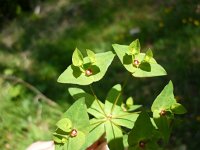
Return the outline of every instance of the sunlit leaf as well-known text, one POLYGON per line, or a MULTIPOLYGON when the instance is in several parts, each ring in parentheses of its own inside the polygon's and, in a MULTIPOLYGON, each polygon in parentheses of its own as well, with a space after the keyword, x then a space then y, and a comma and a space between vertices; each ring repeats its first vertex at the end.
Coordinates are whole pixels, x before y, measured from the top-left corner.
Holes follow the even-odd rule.
POLYGON ((174 97, 173 90, 173 85, 171 81, 164 87, 164 89, 162 91, 157 97, 154 101, 151 108, 152 112, 156 110, 163 110, 163 109, 165 110, 170 109, 171 106, 176 103, 176 101, 174 97))
POLYGON ((116 105, 120 106, 122 101, 121 98, 122 98, 121 95, 121 86, 122 85, 118 84, 114 86, 113 86, 108 93, 108 94, 105 101, 105 110, 106 114, 110 115, 113 108, 114 110, 115 106, 116 105))
POLYGON ((148 49, 145 55, 145 56, 144 60, 148 62, 153 58, 153 54, 151 50, 152 49, 148 49))
POLYGON ((88 57, 84 58, 84 64, 85 72, 78 67, 73 65, 68 66, 68 68, 59 76, 58 81, 58 82, 63 83, 76 84, 83 85, 87 85, 100 80, 101 79, 102 79, 111 63, 115 55, 110 51, 102 53, 100 53, 95 55, 96 57, 96 61, 91 66, 89 58, 88 57), (86 75, 86 70, 90 70, 92 73, 90 76, 86 75))
POLYGON ((87 108, 88 113, 89 113, 94 116, 98 118, 102 117, 100 118, 104 117, 104 113, 102 109, 100 108, 104 108, 104 105, 100 100, 98 105, 97 100, 96 102, 95 97, 87 93, 81 89, 79 88, 69 88, 68 90, 71 96, 76 100, 80 99, 81 98, 85 98, 85 102, 87 106, 88 110, 87 108), (101 107, 99 106, 100 103, 101 107))
POLYGON ((126 51, 127 52, 129 47, 125 45, 114 44, 112 45, 116 53, 124 67, 135 77, 146 77, 161 76, 166 75, 166 72, 163 67, 158 64, 153 57, 148 62, 144 61, 145 57, 145 53, 141 53, 134 55, 134 59, 133 61, 132 56, 128 55, 127 55, 126 51), (134 62, 136 59, 139 64, 138 66, 134 65, 134 62))
POLYGON ((130 97, 126 100, 126 105, 129 107, 133 105, 134 103, 133 99, 134 98, 130 97))
POLYGON ((86 49, 86 50, 88 57, 89 58, 91 63, 94 63, 96 61, 95 54, 94 52, 88 49, 86 49))
POLYGON ((70 138, 69 139, 69 140, 66 144, 65 142, 64 149, 65 150, 80 150, 84 143, 85 143, 86 139, 85 134, 83 132, 79 131, 78 132, 78 133, 76 137, 70 138))
POLYGON ((139 54, 140 52, 140 43, 138 39, 136 39, 136 40, 132 42, 129 46, 129 51, 131 55, 139 54))
POLYGON ((78 67, 82 65, 83 65, 83 56, 80 51, 76 48, 73 53, 72 58, 72 62, 74 66, 78 66, 78 67))
POLYGON ((116 148, 120 150, 122 150, 123 142, 123 135, 121 130, 120 127, 119 127, 115 125, 110 121, 106 121, 105 124, 106 134, 106 138, 110 148, 112 149, 116 149, 116 148))
POLYGON ((103 123, 99 124, 97 124, 97 126, 90 131, 90 132, 86 137, 87 141, 86 139, 86 143, 82 146, 82 149, 86 149, 87 148, 100 139, 101 136, 102 138, 102 136, 105 132, 105 128, 103 123))
POLYGON ((66 132, 70 132, 72 129, 72 122, 67 118, 63 118, 57 122, 56 125, 57 127, 66 132))
POLYGON ((63 118, 67 117, 68 118, 71 120, 73 127, 74 128, 81 131, 86 134, 87 134, 89 129, 88 130, 89 124, 89 118, 87 112, 87 108, 85 104, 85 98, 82 98, 74 102, 74 104, 64 113, 63 118))

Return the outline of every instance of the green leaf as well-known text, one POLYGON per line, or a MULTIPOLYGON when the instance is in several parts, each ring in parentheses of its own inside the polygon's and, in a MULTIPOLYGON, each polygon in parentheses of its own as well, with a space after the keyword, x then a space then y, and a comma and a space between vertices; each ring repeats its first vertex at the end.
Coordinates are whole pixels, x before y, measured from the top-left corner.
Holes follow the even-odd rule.
POLYGON ((129 107, 127 111, 134 111, 142 107, 142 105, 133 105, 129 107))
POLYGON ((169 137, 170 137, 171 129, 169 125, 169 122, 166 116, 162 116, 158 118, 154 118, 155 123, 164 139, 165 143, 168 143, 169 137))
POLYGON ((184 106, 178 103, 176 103, 172 105, 171 108, 172 112, 175 114, 183 114, 187 112, 187 111, 184 106))
MULTIPOLYGON (((112 111, 114 111, 111 109, 114 109, 116 105, 120 106, 122 101, 121 92, 121 86, 122 85, 118 84, 114 86, 110 89, 110 90, 105 101, 105 111, 107 115, 112 115, 112 111)), ((120 108, 121 110, 121 107, 120 108)))
POLYGON ((86 139, 85 134, 83 132, 79 131, 78 132, 78 133, 76 137, 70 138, 68 142, 64 145, 64 150, 80 150, 84 143, 85 143, 86 139))
POLYGON ((94 82, 98 81, 103 78, 115 55, 110 51, 102 53, 100 53, 95 55, 96 57, 96 62, 91 65, 89 61, 88 57, 84 58, 84 65, 85 69, 92 69, 90 70, 94 73, 92 75, 88 76, 83 72, 80 69, 80 68, 73 65, 68 66, 68 68, 59 76, 58 81, 58 82, 63 83, 75 84, 84 85, 88 85, 94 82))
POLYGON ((176 101, 174 97, 173 90, 173 85, 171 81, 164 87, 164 89, 162 91, 157 97, 154 101, 151 108, 152 112, 156 111, 155 110, 159 111, 163 110, 167 110, 170 109, 171 106, 176 103, 176 101))
POLYGON ((88 49, 86 49, 86 50, 88 57, 89 58, 91 63, 94 63, 96 61, 95 57, 95 53, 92 51, 88 49))
POLYGON ((144 60, 148 62, 153 58, 153 54, 151 50, 152 49, 148 49, 145 55, 145 56, 144 60))
POLYGON ((104 117, 104 113, 101 108, 102 107, 103 109, 104 107, 104 105, 100 100, 98 105, 97 100, 96 102, 95 97, 87 93, 81 89, 79 88, 69 88, 68 90, 71 96, 76 100, 80 99, 81 98, 85 98, 85 102, 87 106, 88 110, 87 108, 88 113, 89 113, 95 117, 97 118, 101 118, 104 117), (100 103, 101 107, 99 106, 100 103))
POLYGON ((133 105, 134 103, 133 99, 134 98, 130 97, 126 100, 126 105, 129 107, 133 105))
POLYGON ((146 112, 142 112, 137 119, 133 128, 129 134, 128 137, 128 142, 131 147, 133 146, 137 146, 140 141, 142 140, 146 141, 145 140, 151 139, 152 136, 154 131, 155 131, 155 129, 151 122, 150 118, 146 112))
POLYGON ((106 138, 110 148, 113 149, 115 148, 113 147, 117 147, 114 149, 118 148, 117 149, 121 150, 121 148, 117 146, 122 146, 123 144, 123 135, 120 127, 119 127, 115 125, 110 121, 106 121, 105 124, 106 134, 106 138), (118 144, 115 142, 116 140, 118 143, 118 144))
POLYGON ((129 51, 131 55, 139 54, 140 52, 140 43, 138 39, 136 39, 136 40, 132 42, 129 46, 129 51))
POLYGON ((72 129, 72 125, 71 121, 67 118, 63 118, 56 123, 57 127, 66 132, 70 132, 72 129))
POLYGON ((102 124, 98 124, 95 128, 94 127, 86 137, 86 139, 87 139, 85 143, 82 147, 81 149, 86 149, 87 148, 100 139, 105 132, 104 124, 100 123, 102 124))
POLYGON ((78 67, 83 65, 83 56, 80 51, 76 48, 74 52, 73 53, 72 58, 72 62, 74 66, 78 66, 78 67))
POLYGON ((160 65, 156 63, 151 63, 143 62, 132 75, 135 77, 149 77, 162 76, 167 74, 163 67, 160 65))
POLYGON ((132 150, 140 150, 144 149, 147 150, 151 149, 150 150, 155 148, 156 150, 160 148, 159 147, 157 143, 160 136, 159 134, 156 130, 154 126, 152 125, 151 120, 149 116, 146 112, 141 112, 139 116, 135 123, 134 127, 133 128, 130 133, 129 132, 128 139, 129 149, 132 150), (144 142, 145 146, 144 148, 141 148, 139 143, 141 142, 144 142))
POLYGON ((64 113, 63 118, 69 118, 71 121, 74 129, 81 131, 86 134, 87 134, 89 129, 88 130, 89 124, 89 118, 87 112, 87 108, 85 104, 85 100, 86 99, 82 98, 78 100, 64 113))
POLYGON ((57 144, 62 143, 60 144, 66 143, 69 137, 69 133, 66 132, 58 128, 57 128, 55 132, 53 134, 53 139, 56 143, 57 144))
POLYGON ((166 72, 163 67, 158 64, 154 58, 151 58, 148 62, 144 61, 145 57, 145 54, 143 53, 141 53, 134 55, 134 60, 135 60, 139 61, 140 65, 138 67, 134 65, 133 64, 132 56, 126 54, 126 53, 128 50, 128 46, 124 45, 114 44, 112 45, 115 51, 121 62, 127 70, 128 71, 135 77, 146 77, 161 76, 166 75, 166 72))
POLYGON ((118 113, 118 114, 113 116, 112 122, 117 125, 125 127, 131 129, 133 128, 134 124, 138 117, 138 114, 134 113, 124 112, 120 112, 122 113, 118 113))
POLYGON ((56 143, 60 144, 58 143, 62 143, 62 144, 67 142, 68 139, 63 137, 59 135, 53 135, 53 139, 56 143))
POLYGON ((63 144, 55 144, 55 150, 65 150, 63 148, 63 144))

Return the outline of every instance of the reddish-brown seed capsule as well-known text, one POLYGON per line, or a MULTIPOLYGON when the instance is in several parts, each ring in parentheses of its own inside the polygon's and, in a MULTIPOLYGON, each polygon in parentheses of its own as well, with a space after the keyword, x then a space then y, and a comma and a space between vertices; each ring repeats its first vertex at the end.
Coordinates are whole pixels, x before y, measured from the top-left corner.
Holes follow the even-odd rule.
POLYGON ((160 113, 161 116, 165 116, 166 115, 166 111, 165 110, 161 110, 160 113))
POLYGON ((139 61, 135 59, 133 62, 133 66, 134 64, 137 68, 139 66, 140 62, 139 61))
POLYGON ((86 71, 85 69, 85 75, 88 76, 92 75, 92 70, 91 69, 87 69, 86 71))
POLYGON ((75 129, 73 129, 70 134, 71 137, 76 137, 77 135, 77 130, 75 129))
POLYGON ((140 141, 139 144, 139 145, 140 148, 144 148, 145 146, 145 142, 144 141, 140 141))

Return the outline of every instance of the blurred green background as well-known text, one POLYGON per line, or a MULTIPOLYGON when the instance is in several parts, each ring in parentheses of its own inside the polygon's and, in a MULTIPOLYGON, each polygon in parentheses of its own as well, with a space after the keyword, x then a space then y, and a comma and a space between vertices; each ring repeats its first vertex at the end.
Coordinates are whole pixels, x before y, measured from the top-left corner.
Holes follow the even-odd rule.
MULTIPOLYGON (((165 68, 168 73, 166 77, 144 78, 131 78, 128 83, 123 94, 125 99, 131 95, 137 104, 144 104, 148 109, 156 97, 169 80, 173 80, 176 99, 187 108, 188 113, 177 118, 173 131, 170 142, 167 149, 174 150, 194 150, 199 148, 200 130, 200 52, 200 2, 195 0, 100 0, 24 0, 1 0, 0 3, 0 150, 22 150, 36 140, 51 140, 51 132, 55 129, 54 124, 73 101, 67 92, 67 88, 72 85, 61 84, 56 82, 58 77, 71 63, 71 57, 73 50, 77 47, 83 51, 87 48, 91 49, 98 53, 105 51, 112 50, 111 44, 115 43, 122 44, 128 44, 139 37, 143 52, 148 48, 152 48, 156 60, 165 68)), ((97 94, 100 98, 104 99, 108 90, 116 83, 122 83, 127 73, 116 57, 105 77, 100 82, 94 83, 94 88, 97 94)))

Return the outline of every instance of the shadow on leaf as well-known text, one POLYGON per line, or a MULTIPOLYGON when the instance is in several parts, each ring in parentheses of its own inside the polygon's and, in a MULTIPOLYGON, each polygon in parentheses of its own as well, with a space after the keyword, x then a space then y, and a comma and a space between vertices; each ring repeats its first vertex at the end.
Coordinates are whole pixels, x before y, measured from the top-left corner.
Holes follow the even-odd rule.
POLYGON ((76 78, 78 78, 82 73, 79 67, 72 65, 71 66, 71 67, 73 71, 73 76, 76 78))
POLYGON ((132 62, 132 56, 127 54, 126 53, 123 57, 123 64, 131 64, 132 62))
POLYGON ((112 140, 108 143, 108 145, 110 149, 111 150, 124 150, 123 143, 123 138, 116 138, 112 140))
POLYGON ((92 75, 95 75, 99 73, 100 72, 100 68, 98 66, 94 65, 90 64, 92 63, 87 63, 83 65, 85 66, 84 67, 86 70, 89 69, 92 71, 92 75))
POLYGON ((139 67, 141 70, 149 72, 151 71, 151 67, 149 63, 147 62, 142 62, 139 67))

